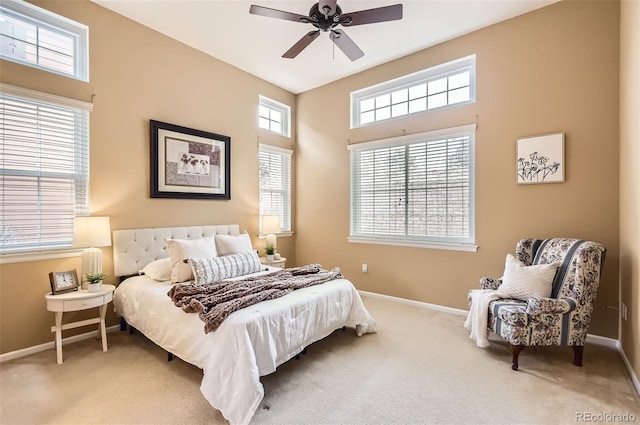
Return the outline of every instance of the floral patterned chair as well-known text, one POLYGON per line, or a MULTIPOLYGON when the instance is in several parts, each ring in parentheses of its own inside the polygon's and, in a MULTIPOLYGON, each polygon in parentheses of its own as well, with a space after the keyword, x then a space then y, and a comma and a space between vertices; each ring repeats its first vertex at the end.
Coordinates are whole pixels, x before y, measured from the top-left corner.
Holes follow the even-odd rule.
MULTIPOLYGON (((566 238, 543 239, 521 239, 516 246, 516 256, 525 266, 561 262, 553 282, 552 293, 550 298, 532 297, 526 302, 514 299, 496 299, 489 304, 488 330, 494 332, 509 343, 512 354, 512 370, 518 370, 518 354, 527 346, 570 345, 574 351, 574 365, 582 366, 583 350, 599 283, 606 252, 605 247, 599 243, 566 238)), ((480 279, 480 289, 497 289, 502 282, 501 279, 484 277, 480 279)))

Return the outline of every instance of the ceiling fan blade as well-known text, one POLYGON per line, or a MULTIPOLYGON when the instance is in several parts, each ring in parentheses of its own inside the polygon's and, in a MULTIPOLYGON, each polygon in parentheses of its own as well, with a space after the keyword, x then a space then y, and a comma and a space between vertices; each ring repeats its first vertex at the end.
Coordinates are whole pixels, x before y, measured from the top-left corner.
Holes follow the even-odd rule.
POLYGON ((343 26, 351 26, 390 21, 403 19, 403 8, 402 4, 397 4, 388 6, 349 13, 343 13, 340 20, 343 26))
POLYGON ((320 35, 320 29, 315 31, 311 31, 306 34, 286 52, 284 53, 282 57, 291 59, 294 58, 303 50, 313 41, 320 35))
POLYGON ((321 13, 325 14, 326 17, 334 15, 336 12, 336 6, 337 0, 319 0, 318 5, 318 9, 321 13), (325 8, 329 9, 325 11, 325 8))
POLYGON ((334 44, 338 46, 348 58, 352 61, 356 60, 365 55, 363 51, 341 30, 332 30, 329 37, 333 40, 334 44))
POLYGON ((256 5, 251 5, 249 13, 251 14, 281 19, 304 23, 309 23, 310 21, 308 16, 301 15, 289 12, 279 10, 256 5))

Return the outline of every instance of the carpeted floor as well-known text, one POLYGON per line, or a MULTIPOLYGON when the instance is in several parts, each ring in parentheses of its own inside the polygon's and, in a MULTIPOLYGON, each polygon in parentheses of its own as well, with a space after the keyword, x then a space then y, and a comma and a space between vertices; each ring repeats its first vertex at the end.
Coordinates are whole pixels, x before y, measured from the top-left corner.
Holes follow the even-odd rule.
MULTIPOLYGON (((354 330, 338 331, 308 348, 308 353, 279 367, 275 373, 262 378, 266 395, 251 424, 295 425, 304 424, 567 424, 617 418, 612 415, 623 415, 640 423, 640 401, 617 351, 600 345, 589 344, 585 347, 584 367, 572 366, 573 351, 567 347, 528 348, 520 355, 520 371, 510 370, 510 355, 507 345, 492 336, 488 349, 476 348, 463 327, 464 317, 366 296, 363 301, 378 323, 378 333, 356 338, 354 330)), ((0 424, 37 424, 226 424, 224 418, 204 400, 199 390, 202 371, 180 360, 166 362, 166 353, 139 334, 109 333, 109 351, 103 354, 99 341, 92 339, 64 346, 64 364, 56 365, 55 351, 51 350, 0 364, 0 424)))

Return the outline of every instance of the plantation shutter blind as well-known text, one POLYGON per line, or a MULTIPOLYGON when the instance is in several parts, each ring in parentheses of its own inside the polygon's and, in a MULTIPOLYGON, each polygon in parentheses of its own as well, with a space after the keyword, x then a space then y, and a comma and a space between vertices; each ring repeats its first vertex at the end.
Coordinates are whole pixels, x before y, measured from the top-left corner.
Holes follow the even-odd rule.
MULTIPOLYGON (((260 216, 269 215, 279 215, 282 232, 291 232, 291 164, 292 150, 285 149, 263 144, 259 144, 259 176, 260 198, 260 216)), ((260 233, 262 233, 262 220, 260 220, 260 233)))
POLYGON ((92 104, 3 84, 0 89, 0 253, 47 250, 72 247, 73 217, 88 215, 89 159, 89 114, 92 104))
POLYGON ((351 166, 351 219, 350 240, 355 241, 359 239, 415 243, 447 243, 470 244, 475 243, 474 224, 474 140, 475 125, 470 125, 378 141, 361 143, 349 146, 351 166))

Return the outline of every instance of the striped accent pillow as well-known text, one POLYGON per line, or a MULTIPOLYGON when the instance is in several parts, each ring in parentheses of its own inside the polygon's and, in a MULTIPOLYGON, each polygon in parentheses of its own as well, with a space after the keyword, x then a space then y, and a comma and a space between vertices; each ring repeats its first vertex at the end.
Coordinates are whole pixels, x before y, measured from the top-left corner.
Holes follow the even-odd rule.
POLYGON ((210 258, 190 258, 189 261, 197 285, 207 284, 215 281, 242 276, 261 271, 261 264, 256 251, 251 251, 237 254, 210 258))

